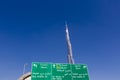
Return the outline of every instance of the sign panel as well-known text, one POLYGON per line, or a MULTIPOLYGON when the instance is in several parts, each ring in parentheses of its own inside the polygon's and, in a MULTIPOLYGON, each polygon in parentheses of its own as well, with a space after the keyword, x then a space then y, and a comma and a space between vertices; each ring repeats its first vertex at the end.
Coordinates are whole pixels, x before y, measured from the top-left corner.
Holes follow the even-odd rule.
POLYGON ((87 66, 85 65, 81 65, 77 64, 75 65, 71 65, 72 67, 72 80, 89 80, 88 71, 87 70, 87 66))
POLYGON ((54 64, 50 63, 52 64, 48 63, 38 63, 34 62, 33 64, 32 62, 32 71, 31 80, 89 80, 88 72, 87 70, 87 66, 83 64, 54 64))
POLYGON ((31 80, 51 80, 51 73, 52 75, 51 70, 51 64, 39 63, 33 63, 32 66, 32 73, 31 80))
POLYGON ((52 64, 52 79, 50 80, 72 80, 71 77, 71 66, 68 64, 52 64))

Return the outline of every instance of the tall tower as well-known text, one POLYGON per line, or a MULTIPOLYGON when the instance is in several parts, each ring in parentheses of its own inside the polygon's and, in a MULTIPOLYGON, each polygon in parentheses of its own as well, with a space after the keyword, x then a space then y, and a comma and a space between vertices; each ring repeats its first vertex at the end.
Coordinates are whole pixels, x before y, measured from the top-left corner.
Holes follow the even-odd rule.
POLYGON ((69 35, 68 27, 67 23, 65 24, 66 28, 66 38, 68 50, 68 63, 73 64, 74 64, 74 61, 72 53, 72 48, 69 35))

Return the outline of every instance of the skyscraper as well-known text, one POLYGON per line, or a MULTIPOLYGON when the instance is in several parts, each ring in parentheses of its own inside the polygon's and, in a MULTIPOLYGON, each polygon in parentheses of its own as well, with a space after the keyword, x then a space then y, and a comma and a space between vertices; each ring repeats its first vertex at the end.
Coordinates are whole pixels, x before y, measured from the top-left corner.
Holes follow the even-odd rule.
POLYGON ((66 38, 68 50, 68 63, 73 64, 74 64, 74 61, 72 52, 72 48, 69 35, 68 26, 66 22, 66 38))

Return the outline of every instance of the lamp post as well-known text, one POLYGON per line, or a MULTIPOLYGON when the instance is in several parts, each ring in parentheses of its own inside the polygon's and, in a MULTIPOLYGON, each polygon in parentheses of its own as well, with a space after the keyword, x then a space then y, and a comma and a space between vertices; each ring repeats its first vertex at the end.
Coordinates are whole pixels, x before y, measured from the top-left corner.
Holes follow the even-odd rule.
POLYGON ((26 67, 28 64, 26 62, 23 67, 23 75, 25 73, 26 67))

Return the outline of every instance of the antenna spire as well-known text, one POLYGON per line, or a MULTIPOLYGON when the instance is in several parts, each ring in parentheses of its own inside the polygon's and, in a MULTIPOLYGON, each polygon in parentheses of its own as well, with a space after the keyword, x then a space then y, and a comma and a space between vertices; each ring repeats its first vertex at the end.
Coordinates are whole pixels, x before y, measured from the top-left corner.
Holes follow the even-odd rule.
POLYGON ((74 64, 74 60, 72 54, 72 48, 69 35, 68 27, 67 23, 65 23, 66 29, 66 38, 68 50, 68 63, 73 64, 74 64))

